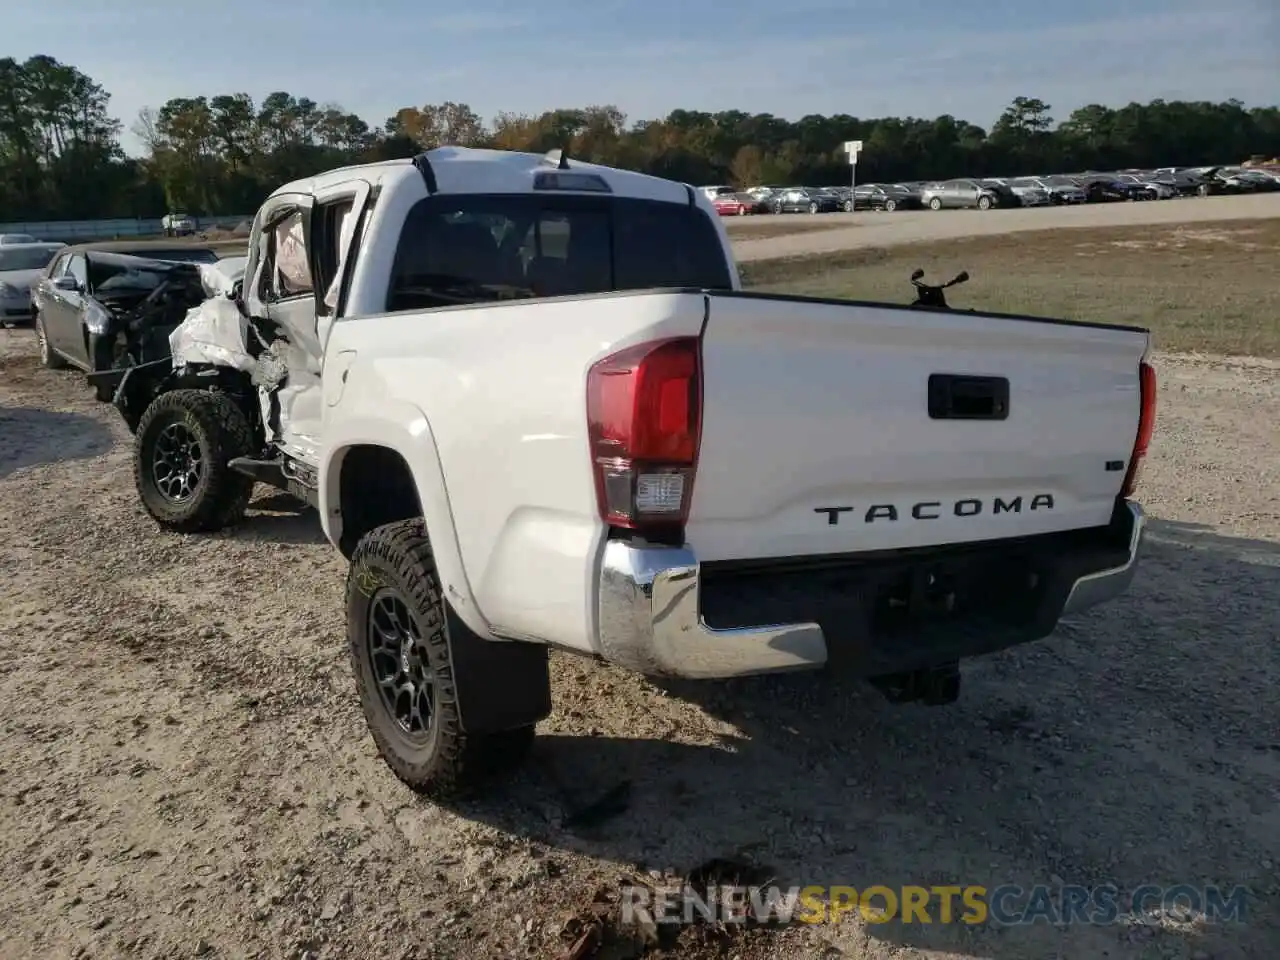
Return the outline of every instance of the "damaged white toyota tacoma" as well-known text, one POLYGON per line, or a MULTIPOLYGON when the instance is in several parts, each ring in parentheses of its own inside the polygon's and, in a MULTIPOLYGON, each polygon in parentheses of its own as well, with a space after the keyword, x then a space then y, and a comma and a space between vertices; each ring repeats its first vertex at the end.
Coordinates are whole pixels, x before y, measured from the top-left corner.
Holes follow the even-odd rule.
POLYGON ((916 307, 743 292, 726 234, 708 199, 686 185, 564 158, 446 147, 409 160, 337 169, 278 189, 257 212, 241 281, 192 312, 171 338, 172 358, 119 371, 113 398, 135 436, 136 483, 145 510, 164 528, 193 533, 239 522, 256 480, 283 488, 317 507, 326 537, 348 558, 347 631, 357 686, 374 740, 393 771, 413 788, 443 797, 520 758, 550 707, 548 648, 557 646, 652 675, 707 679, 832 666, 870 679, 894 701, 952 702, 959 691, 959 660, 1049 636, 1060 619, 1121 593, 1134 575, 1144 515, 1130 497, 1153 430, 1156 390, 1147 330, 951 309, 937 296, 916 307))

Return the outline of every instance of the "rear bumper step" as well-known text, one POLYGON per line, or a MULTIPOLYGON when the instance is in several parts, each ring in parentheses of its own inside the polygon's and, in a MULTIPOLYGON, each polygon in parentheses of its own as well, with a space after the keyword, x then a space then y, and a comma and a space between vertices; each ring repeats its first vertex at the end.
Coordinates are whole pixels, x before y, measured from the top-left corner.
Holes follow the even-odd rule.
POLYGON ((606 545, 598 583, 598 634, 602 656, 614 663, 650 675, 713 679, 821 668, 829 664, 868 677, 937 666, 1049 636, 1062 616, 1076 614, 1125 592, 1134 576, 1146 520, 1138 504, 1120 500, 1109 526, 1089 531, 907 552, 901 557, 829 559, 814 568, 735 571, 716 564, 702 565, 688 548, 641 546, 611 540, 606 545))

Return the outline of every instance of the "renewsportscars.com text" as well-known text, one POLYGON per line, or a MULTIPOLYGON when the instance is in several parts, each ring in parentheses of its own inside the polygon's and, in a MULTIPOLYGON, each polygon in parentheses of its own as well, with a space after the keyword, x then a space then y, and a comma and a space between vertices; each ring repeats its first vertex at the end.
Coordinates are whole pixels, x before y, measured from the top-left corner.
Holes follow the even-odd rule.
POLYGON ((1017 886, 945 885, 888 887, 814 886, 712 886, 708 888, 631 886, 623 888, 622 911, 624 921, 646 917, 658 923, 681 924, 700 922, 779 924, 804 923, 834 923, 857 916, 870 923, 987 924, 1010 926, 1038 923, 1103 925, 1159 912, 1184 914, 1188 917, 1214 923, 1244 923, 1249 890, 1238 886, 1227 892, 1215 887, 1144 885, 1125 895, 1116 885, 1017 886))

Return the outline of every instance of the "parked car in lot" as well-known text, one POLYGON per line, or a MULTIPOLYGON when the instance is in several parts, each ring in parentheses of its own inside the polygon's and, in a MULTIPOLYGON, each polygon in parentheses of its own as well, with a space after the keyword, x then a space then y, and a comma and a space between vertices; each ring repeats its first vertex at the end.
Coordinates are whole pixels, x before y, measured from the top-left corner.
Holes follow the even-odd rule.
POLYGON ((32 289, 45 271, 57 252, 66 246, 61 243, 48 243, 33 242, 0 245, 0 325, 31 323, 34 315, 32 289))
POLYGON ((1051 204, 1059 205, 1080 204, 1086 202, 1085 191, 1073 180, 1069 177, 1060 175, 1030 178, 1047 192, 1051 204))
POLYGON ((984 210, 1020 206, 1021 202, 1015 193, 1006 186, 995 182, 966 178, 960 178, 927 185, 921 193, 922 201, 932 210, 968 208, 984 210))
POLYGON ((1199 173, 1189 170, 1165 170, 1153 172, 1153 177, 1156 182, 1163 184, 1172 189, 1176 197, 1191 197, 1202 195, 1202 189, 1206 179, 1199 173))
POLYGON ((916 210, 925 208, 919 193, 912 191, 905 186, 896 184, 869 184, 857 187, 854 192, 856 196, 856 209, 891 212, 899 210, 916 210))
POLYGON ((842 207, 841 201, 834 195, 822 192, 814 188, 789 188, 773 196, 771 203, 772 212, 776 214, 789 213, 808 213, 813 214, 839 211, 842 207))
POLYGON ((883 302, 840 301, 743 291, 729 240, 708 199, 675 182, 565 159, 442 147, 408 160, 343 168, 279 187, 255 216, 246 275, 290 278, 315 294, 282 296, 271 283, 248 283, 241 301, 218 300, 222 352, 194 351, 125 372, 115 402, 132 434, 136 495, 160 528, 192 535, 241 521, 257 479, 311 502, 326 539, 348 564, 343 608, 354 686, 378 754, 407 786, 440 798, 466 793, 516 766, 552 708, 548 650, 569 649, 648 676, 708 680, 829 667, 868 678, 893 701, 942 705, 959 697, 961 660, 1050 637, 1060 622, 1126 591, 1141 556, 1145 514, 1133 497, 1154 426, 1156 384, 1147 329, 883 302), (296 347, 282 354, 250 350, 273 329, 296 347), (344 216, 366 228, 341 230, 344 216))
POLYGON ((743 216, 757 212, 758 202, 746 194, 722 194, 711 200, 717 213, 722 216, 743 216))
POLYGON ((993 181, 1008 187, 1018 196, 1022 206, 1029 207, 1046 206, 1050 205, 1052 201, 1050 193, 1038 182, 1031 178, 1020 178, 1005 181, 1001 180, 993 181))
MULTIPOLYGON (((198 262, 151 259, 93 246, 64 247, 51 262, 32 292, 41 362, 53 370, 70 365, 90 374, 142 363, 169 356, 168 337, 192 307, 199 305, 208 296, 198 262)), ((99 391, 99 400, 112 399, 109 391, 99 391)))
POLYGON ((4 233, 0 235, 0 246, 22 244, 34 244, 39 242, 36 237, 28 234, 18 233, 4 233))
POLYGON ((733 196, 738 192, 736 188, 730 185, 707 185, 699 188, 708 198, 713 201, 719 197, 724 196, 733 196))
POLYGON ((1177 191, 1172 184, 1159 181, 1148 175, 1125 172, 1114 175, 1114 180, 1120 183, 1134 185, 1142 194, 1135 199, 1170 199, 1177 196, 1177 191))
POLYGON ((1269 192, 1280 186, 1270 178, 1244 168, 1213 167, 1198 172, 1199 180, 1196 191, 1199 196, 1231 195, 1250 194, 1260 192, 1269 192))
POLYGON ((1273 192, 1280 188, 1280 180, 1264 171, 1248 168, 1239 168, 1226 171, 1219 171, 1218 176, 1237 187, 1242 192, 1273 192))
POLYGON ((1081 185, 1088 203, 1127 202, 1145 198, 1145 192, 1132 184, 1126 183, 1106 177, 1082 178, 1081 185))

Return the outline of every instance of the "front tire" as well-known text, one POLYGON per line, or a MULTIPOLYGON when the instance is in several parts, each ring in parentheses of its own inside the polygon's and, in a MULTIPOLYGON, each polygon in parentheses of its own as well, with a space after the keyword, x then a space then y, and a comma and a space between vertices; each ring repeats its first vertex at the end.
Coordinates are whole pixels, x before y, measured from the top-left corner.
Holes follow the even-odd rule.
POLYGON ((67 363, 49 344, 44 322, 42 315, 37 313, 34 322, 41 362, 44 367, 53 370, 67 369, 67 363))
POLYGON ((884 208, 886 212, 892 212, 896 211, 897 207, 896 200, 892 199, 888 199, 884 204, 884 208))
POLYGON ((808 212, 812 215, 816 215, 819 210, 819 205, 815 202, 811 202, 808 208, 808 212))
POLYGON ((979 197, 977 205, 979 210, 985 211, 990 209, 992 206, 992 201, 990 197, 986 196, 979 197))
POLYGON ((941 210, 942 204, 940 198, 934 197, 929 201, 929 205, 932 210, 937 211, 941 210))
POLYGON ((535 725, 484 734, 464 733, 443 592, 423 519, 417 518, 380 526, 361 538, 352 554, 346 586, 347 629, 350 659, 365 719, 379 753, 396 777, 416 792, 441 800, 462 796, 490 778, 513 771, 533 744, 535 725))
POLYGON ((229 468, 229 460, 254 454, 254 432, 243 412, 226 393, 203 390, 177 390, 162 394, 143 412, 135 436, 134 467, 136 487, 146 512, 162 527, 181 533, 209 532, 237 523, 245 513, 255 481, 229 468))

